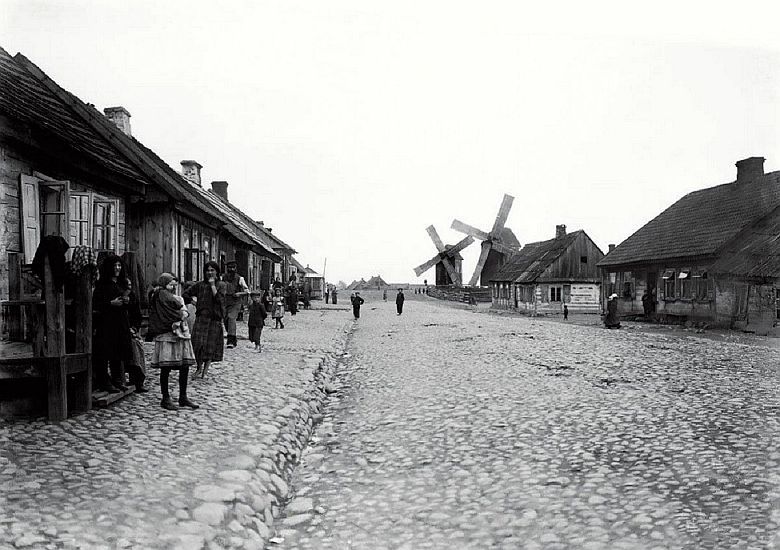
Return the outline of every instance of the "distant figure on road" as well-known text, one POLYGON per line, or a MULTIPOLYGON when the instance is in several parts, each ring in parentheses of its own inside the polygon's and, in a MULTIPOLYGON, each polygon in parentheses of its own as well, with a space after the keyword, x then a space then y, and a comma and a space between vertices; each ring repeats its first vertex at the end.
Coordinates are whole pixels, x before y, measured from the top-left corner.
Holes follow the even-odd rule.
POLYGON ((405 299, 405 297, 402 289, 399 288, 396 298, 397 315, 401 315, 403 311, 403 307, 405 299))
POLYGON ((263 302, 263 296, 258 292, 251 292, 252 301, 249 308, 248 327, 250 340, 255 346, 255 351, 261 352, 261 339, 262 331, 267 315, 267 311, 263 302))
POLYGON ((568 307, 566 303, 564 303, 563 306, 563 316, 564 320, 568 320, 568 314, 569 312, 568 307))
POLYGON ((334 287, 332 291, 332 304, 336 305, 337 303, 338 292, 336 288, 334 287))
POLYGON ((330 290, 328 286, 327 285, 325 291, 324 295, 325 299, 325 304, 328 304, 329 302, 330 290))
POLYGON ((355 319, 360 319, 360 308, 364 301, 360 296, 359 292, 355 292, 351 297, 351 301, 353 309, 353 314, 355 319))
POLYGON ((642 303, 643 307, 644 317, 648 320, 652 315, 654 307, 654 299, 652 295, 646 289, 641 298, 642 303))
POLYGON ((618 295, 613 293, 613 294, 609 296, 607 304, 607 312, 605 317, 604 322, 605 327, 610 329, 615 328, 620 328, 620 323, 619 316, 617 311, 618 305, 618 295))
POLYGON ((226 273, 222 275, 222 280, 225 284, 225 315, 224 322, 227 333, 227 340, 226 345, 228 349, 233 348, 237 346, 237 331, 236 322, 243 307, 244 303, 244 296, 249 292, 249 288, 244 278, 237 273, 237 261, 231 260, 226 263, 226 273))
POLYGON ((280 288, 274 291, 273 305, 272 308, 272 316, 275 321, 275 328, 284 328, 284 324, 282 320, 284 316, 285 308, 284 298, 281 293, 280 288))
POLYGON ((383 291, 383 299, 386 303, 387 299, 387 291, 385 288, 383 291))

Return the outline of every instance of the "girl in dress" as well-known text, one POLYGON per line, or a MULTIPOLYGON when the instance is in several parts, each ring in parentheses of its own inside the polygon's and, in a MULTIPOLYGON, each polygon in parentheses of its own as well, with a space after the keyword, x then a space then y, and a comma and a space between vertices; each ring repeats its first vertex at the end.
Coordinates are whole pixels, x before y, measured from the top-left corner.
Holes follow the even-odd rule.
POLYGON ((161 406, 168 410, 174 410, 178 408, 170 398, 168 385, 171 370, 179 370, 179 406, 195 409, 200 407, 187 397, 187 384, 190 366, 196 362, 186 321, 188 314, 183 299, 175 294, 177 282, 174 276, 168 273, 164 273, 159 277, 157 286, 151 294, 149 308, 149 333, 154 336, 155 347, 150 366, 160 369, 160 381, 162 397, 161 406))

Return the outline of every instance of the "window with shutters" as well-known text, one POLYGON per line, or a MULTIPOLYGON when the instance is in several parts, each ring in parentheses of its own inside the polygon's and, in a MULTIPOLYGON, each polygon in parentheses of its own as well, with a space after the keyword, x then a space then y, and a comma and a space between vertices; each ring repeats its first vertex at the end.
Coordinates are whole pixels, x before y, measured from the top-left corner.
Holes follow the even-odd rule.
POLYGON ((39 182, 40 204, 40 210, 41 230, 42 236, 56 235, 68 239, 68 187, 68 183, 57 183, 39 182))
POLYGON ((69 243, 71 247, 82 245, 86 246, 90 246, 90 207, 89 209, 90 198, 89 194, 82 194, 70 193, 69 239, 69 243))
POLYGON ((117 201, 109 200, 100 200, 96 199, 94 202, 93 213, 93 237, 92 248, 99 250, 116 250, 117 220, 117 201))

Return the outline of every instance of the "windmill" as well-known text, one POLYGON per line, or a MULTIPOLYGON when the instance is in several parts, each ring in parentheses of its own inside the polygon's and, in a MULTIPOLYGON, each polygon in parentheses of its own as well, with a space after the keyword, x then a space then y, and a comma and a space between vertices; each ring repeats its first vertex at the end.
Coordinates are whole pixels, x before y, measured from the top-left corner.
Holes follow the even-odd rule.
POLYGON ((510 256, 519 250, 520 244, 510 229, 504 227, 515 197, 505 194, 491 231, 485 232, 455 219, 452 224, 451 228, 482 241, 481 245, 482 249, 473 276, 468 284, 475 287, 481 275, 483 285, 489 282, 490 277, 501 267, 506 256, 510 256))
POLYGON ((457 285, 461 285, 461 277, 453 262, 459 252, 471 244, 475 240, 469 235, 456 244, 449 247, 444 244, 433 225, 431 225, 426 230, 438 250, 438 254, 429 260, 414 269, 415 274, 419 277, 423 273, 432 267, 440 263, 444 266, 449 277, 453 284, 457 285))

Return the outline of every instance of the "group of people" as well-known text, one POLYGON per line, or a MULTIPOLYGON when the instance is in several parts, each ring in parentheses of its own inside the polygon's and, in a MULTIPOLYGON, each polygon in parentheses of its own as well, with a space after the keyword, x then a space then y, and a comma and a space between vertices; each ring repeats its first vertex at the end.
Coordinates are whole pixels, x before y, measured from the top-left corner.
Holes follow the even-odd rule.
MULTIPOLYGON (((149 296, 149 319, 146 340, 155 342, 150 367, 159 369, 163 408, 174 411, 180 407, 199 408, 187 395, 190 367, 195 366, 194 379, 205 378, 212 363, 223 361, 224 347, 231 349, 237 346, 236 321, 243 308, 245 295, 251 296, 248 319, 249 337, 256 351, 260 352, 262 330, 269 313, 275 322, 275 328, 283 329, 285 312, 297 314, 297 302, 301 296, 293 278, 286 290, 277 277, 271 291, 250 291, 243 277, 236 273, 236 262, 227 262, 225 274, 220 275, 220 267, 215 261, 209 261, 204 264, 203 279, 185 288, 181 295, 176 295, 179 282, 171 273, 162 273, 154 284, 149 296), (178 406, 170 397, 169 379, 172 369, 179 372, 178 406)), ((146 374, 143 345, 140 333, 142 316, 139 302, 121 259, 112 254, 104 259, 93 295, 94 325, 93 348, 96 388, 113 394, 127 390, 126 374, 138 393, 149 391, 145 385, 146 374)), ((304 308, 308 304, 304 294, 304 308)))
MULTIPOLYGON (((360 316, 360 309, 365 300, 360 296, 360 292, 357 291, 351 294, 350 299, 352 305, 354 318, 359 320, 360 316)), ((403 290, 399 288, 396 298, 397 315, 402 315, 405 297, 403 290)), ((387 291, 383 289, 383 300, 387 301, 387 291)))

